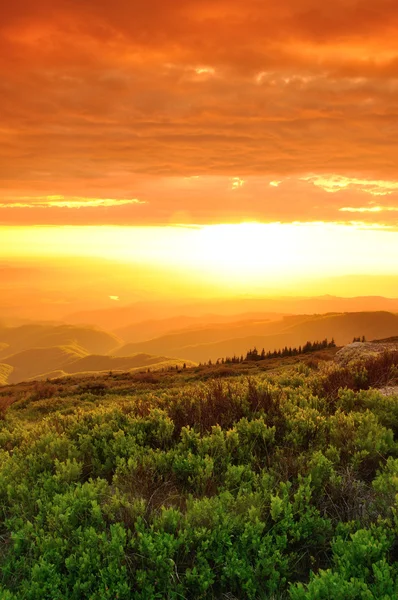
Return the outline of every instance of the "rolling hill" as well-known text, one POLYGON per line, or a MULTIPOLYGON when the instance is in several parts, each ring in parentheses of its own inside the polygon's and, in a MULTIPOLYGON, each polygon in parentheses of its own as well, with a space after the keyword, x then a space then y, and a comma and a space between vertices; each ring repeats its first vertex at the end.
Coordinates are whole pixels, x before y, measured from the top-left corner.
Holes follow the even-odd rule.
POLYGON ((120 356, 138 352, 145 352, 156 354, 176 355, 188 360, 199 361, 215 360, 221 357, 245 354, 250 347, 265 348, 266 351, 281 348, 285 346, 301 346, 307 341, 333 337, 338 345, 343 345, 352 341, 353 337, 365 335, 367 339, 389 337, 398 334, 398 314, 381 311, 379 312, 367 312, 317 315, 297 315, 286 317, 278 321, 255 321, 188 330, 162 336, 144 342, 127 344, 116 350, 115 354, 120 356))
POLYGON ((196 317, 181 315, 164 319, 153 319, 130 324, 117 329, 113 332, 119 337, 128 342, 136 343, 140 342, 171 333, 175 333, 184 330, 198 329, 200 328, 207 329, 209 326, 220 327, 227 323, 247 322, 257 320, 273 320, 280 319, 283 315, 272 313, 245 313, 241 314, 228 315, 216 314, 208 314, 196 317))
MULTIPOLYGON (((48 379, 61 377, 69 375, 90 375, 108 372, 127 372, 151 368, 155 370, 183 365, 183 360, 170 358, 163 356, 155 356, 141 353, 125 357, 118 357, 103 355, 90 355, 83 349, 77 346, 56 346, 45 348, 34 348, 22 351, 6 358, 4 364, 0 364, 0 385, 12 384, 35 379, 48 379)), ((192 361, 185 361, 188 367, 194 365, 192 361)))
POLYGON ((75 362, 88 354, 85 351, 74 346, 55 346, 57 347, 39 348, 34 348, 20 352, 10 356, 5 359, 5 364, 11 366, 13 370, 8 377, 9 383, 16 383, 20 381, 30 379, 45 373, 56 370, 62 370, 66 372, 67 366, 71 363, 75 362))
POLYGON ((0 327, 0 356, 5 357, 21 351, 33 348, 41 348, 68 345, 77 345, 85 350, 89 353, 95 353, 106 354, 116 347, 120 346, 121 340, 113 334, 90 326, 79 326, 67 324, 58 324, 34 323, 15 327, 0 327))
POLYGON ((215 299, 187 302, 167 302, 163 301, 137 302, 127 306, 120 306, 104 309, 97 309, 81 311, 65 316, 64 321, 76 324, 93 324, 107 330, 118 331, 132 324, 152 320, 189 317, 202 318, 210 314, 220 315, 224 317, 241 315, 246 313, 268 314, 273 313, 280 314, 322 314, 332 312, 387 311, 398 312, 398 299, 379 296, 341 297, 329 295, 314 297, 275 297, 253 298, 215 299))
MULTIPOLYGON (((160 368, 166 366, 173 366, 176 364, 182 365, 181 359, 173 359, 163 356, 156 356, 148 354, 139 353, 134 355, 121 357, 91 355, 83 357, 68 365, 65 369, 67 373, 75 374, 85 372, 107 372, 112 371, 127 372, 135 369, 150 368, 160 368)), ((188 364, 194 364, 189 361, 188 364)))
MULTIPOLYGON (((297 347, 311 341, 333 338, 338 346, 352 342, 353 337, 365 336, 367 340, 387 338, 398 334, 398 314, 379 310, 379 312, 355 312, 284 316, 278 319, 260 318, 256 315, 233 316, 205 325, 200 318, 193 320, 194 326, 181 328, 150 339, 141 339, 137 342, 123 343, 119 336, 88 326, 41 324, 31 324, 12 328, 0 327, 0 356, 2 367, 0 374, 0 383, 14 383, 35 378, 48 378, 71 375, 129 371, 136 369, 159 369, 177 364, 215 361, 219 358, 236 355, 241 356, 254 347, 271 351, 285 347, 297 347)), ((178 320, 173 318, 148 321, 126 327, 124 334, 143 338, 145 333, 169 327, 176 328, 192 322, 190 318, 178 320)))

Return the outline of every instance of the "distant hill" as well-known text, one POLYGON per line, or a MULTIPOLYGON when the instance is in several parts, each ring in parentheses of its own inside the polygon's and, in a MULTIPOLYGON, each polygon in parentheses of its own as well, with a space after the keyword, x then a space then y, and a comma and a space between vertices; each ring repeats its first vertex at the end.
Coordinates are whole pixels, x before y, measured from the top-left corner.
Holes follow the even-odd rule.
POLYGON ((23 381, 36 381, 54 379, 65 378, 90 378, 110 375, 142 373, 143 371, 145 375, 149 369, 150 373, 161 371, 168 371, 177 369, 180 370, 185 362, 187 368, 196 366, 196 363, 189 361, 183 361, 180 359, 167 359, 162 360, 162 357, 154 357, 159 359, 159 362, 152 362, 149 364, 126 368, 115 368, 115 364, 111 365, 113 367, 100 370, 92 370, 72 372, 68 371, 57 370, 42 374, 29 378, 23 381))
POLYGON ((36 323, 13 327, 0 327, 0 356, 3 357, 28 349, 50 347, 65 345, 77 345, 83 348, 89 353, 93 353, 106 354, 114 348, 121 345, 121 340, 113 334, 101 330, 94 327, 80 326, 65 324, 57 325, 36 323))
POLYGON ((178 329, 178 325, 185 326, 192 320, 160 319, 126 327, 125 331, 131 335, 136 331, 141 337, 151 330, 176 327, 176 331, 137 342, 123 343, 119 336, 88 326, 41 324, 31 324, 13 328, 7 327, 0 328, 0 361, 3 366, 0 375, 0 383, 13 383, 34 378, 56 377, 66 374, 97 373, 131 371, 135 369, 158 369, 169 366, 212 361, 234 355, 245 355, 250 348, 256 347, 260 352, 263 347, 266 352, 286 347, 297 347, 311 341, 334 338, 338 347, 352 342, 353 338, 364 335, 367 340, 388 338, 398 335, 398 314, 386 311, 290 315, 275 319, 263 318, 250 318, 234 320, 234 316, 222 318, 221 322, 205 324, 198 318, 193 320, 193 326, 178 329))
POLYGON ((102 356, 94 355, 86 356, 74 362, 66 367, 66 373, 90 372, 113 371, 128 371, 137 368, 151 367, 168 364, 166 365, 182 364, 181 359, 171 359, 164 356, 157 356, 139 353, 134 355, 121 357, 109 356, 102 356))
POLYGON ((14 383, 35 377, 37 375, 55 370, 63 370, 66 372, 68 365, 80 359, 87 353, 75 346, 55 346, 57 347, 39 348, 34 348, 20 352, 10 356, 5 359, 5 364, 10 365, 13 369, 8 378, 8 383, 14 383))
POLYGON ((188 346, 207 343, 224 340, 229 338, 245 336, 252 334, 267 334, 280 331, 281 325, 281 321, 271 322, 269 320, 263 321, 258 320, 224 324, 220 323, 209 326, 182 330, 171 333, 149 340, 143 342, 126 344, 117 349, 114 353, 117 356, 123 356, 138 352, 162 353, 164 348, 164 350, 172 348, 178 349, 182 349, 188 346))
POLYGON ((182 366, 185 361, 188 367, 196 363, 179 359, 140 353, 132 356, 122 357, 117 357, 102 355, 90 355, 83 349, 77 346, 56 346, 45 348, 34 348, 17 353, 6 358, 5 363, 0 365, 0 385, 10 384, 35 379, 44 379, 58 377, 62 377, 66 375, 89 375, 110 372, 126 372, 149 368, 154 370, 169 367, 182 366))
POLYGON ((398 312, 398 299, 379 296, 363 296, 347 298, 328 295, 316 297, 276 297, 254 298, 216 299, 189 302, 167 302, 163 301, 137 302, 127 306, 118 306, 106 309, 81 311, 65 316, 64 320, 69 323, 82 324, 93 324, 108 330, 119 330, 130 324, 152 320, 178 318, 185 319, 189 317, 200 318, 210 314, 215 314, 223 317, 247 313, 268 314, 272 313, 283 314, 322 314, 332 312, 387 311, 398 312))
POLYGON ((187 330, 135 344, 130 343, 119 348, 114 354, 119 355, 141 352, 156 354, 176 355, 188 360, 199 361, 215 360, 221 357, 245 354, 248 349, 255 346, 259 349, 272 350, 288 346, 299 346, 309 341, 334 338, 338 346, 352 342, 353 337, 365 335, 367 339, 390 337, 398 334, 398 314, 381 311, 378 312, 367 312, 314 315, 297 315, 284 318, 278 321, 257 321, 239 324, 229 324, 222 327, 215 327, 187 330))
POLYGON ((125 341, 135 343, 145 341, 165 334, 201 328, 205 329, 212 325, 216 327, 221 327, 226 323, 236 323, 247 322, 255 320, 275 320, 284 316, 273 313, 245 313, 241 314, 228 315, 214 314, 208 314, 196 317, 181 315, 164 319, 153 319, 130 324, 117 329, 113 332, 125 341))

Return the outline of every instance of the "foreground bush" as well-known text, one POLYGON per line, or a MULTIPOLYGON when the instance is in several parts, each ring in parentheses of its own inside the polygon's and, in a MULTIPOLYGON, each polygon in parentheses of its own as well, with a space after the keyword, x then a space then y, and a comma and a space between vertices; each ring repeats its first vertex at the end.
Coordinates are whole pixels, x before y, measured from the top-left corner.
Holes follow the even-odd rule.
POLYGON ((171 379, 167 385, 148 384, 127 396, 52 396, 14 403, 0 425, 1 598, 17 600, 118 599, 134 600, 198 598, 282 599, 303 600, 387 599, 398 597, 398 574, 396 564, 398 469, 398 400, 373 390, 339 389, 332 397, 321 392, 325 383, 323 374, 301 365, 278 376, 235 377, 197 383, 171 379))

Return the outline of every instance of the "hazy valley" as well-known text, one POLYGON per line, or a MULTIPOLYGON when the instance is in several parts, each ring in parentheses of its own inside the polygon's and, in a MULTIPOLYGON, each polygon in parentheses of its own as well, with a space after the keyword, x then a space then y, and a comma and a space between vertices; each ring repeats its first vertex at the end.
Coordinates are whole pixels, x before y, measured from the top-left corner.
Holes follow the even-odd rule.
POLYGON ((254 300, 210 304, 211 308, 218 308, 220 313, 206 313, 210 303, 201 304, 200 315, 195 314, 198 304, 184 306, 185 314, 173 315, 179 306, 169 307, 169 314, 163 318, 140 320, 142 313, 134 306, 71 316, 70 323, 32 322, 17 326, 0 325, 0 381, 3 385, 30 379, 49 379, 66 375, 143 370, 159 370, 217 361, 227 357, 246 355, 247 350, 255 347, 266 352, 284 348, 303 346, 306 342, 333 338, 338 347, 350 343, 354 337, 364 337, 369 340, 385 338, 398 335, 398 313, 385 311, 338 312, 336 308, 344 306, 369 306, 373 303, 395 305, 396 300, 371 298, 351 299, 323 297, 319 298, 283 301, 254 300), (283 314, 288 307, 295 310, 315 307, 335 308, 333 312, 322 314, 283 314), (251 308, 253 312, 231 313, 237 308, 251 308), (118 324, 112 330, 100 326, 104 322, 118 324), (84 318, 91 319, 91 324, 82 324, 84 318), (122 313, 125 325, 120 326, 122 313), (270 313, 270 308, 280 309, 270 313))

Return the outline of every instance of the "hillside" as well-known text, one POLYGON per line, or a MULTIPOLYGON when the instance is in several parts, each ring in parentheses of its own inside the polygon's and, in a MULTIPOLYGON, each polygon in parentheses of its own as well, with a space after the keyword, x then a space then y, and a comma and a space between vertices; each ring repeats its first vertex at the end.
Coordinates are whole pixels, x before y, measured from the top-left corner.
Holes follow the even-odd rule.
POLYGON ((135 344, 125 345, 116 350, 115 354, 120 355, 136 352, 161 353, 168 355, 176 355, 189 360, 198 361, 216 360, 220 357, 245 354, 250 347, 263 348, 267 351, 289 346, 303 345, 308 340, 334 338, 338 345, 343 345, 352 341, 353 337, 365 335, 367 339, 387 337, 398 334, 398 315, 387 312, 361 312, 353 313, 314 315, 299 315, 291 316, 275 321, 255 321, 215 326, 178 332, 135 344))
MULTIPOLYGON (((110 371, 115 372, 130 372, 135 370, 150 369, 158 370, 176 366, 182 367, 183 361, 179 359, 175 359, 162 356, 157 356, 139 353, 134 355, 121 357, 89 355, 77 360, 65 367, 65 372, 70 374, 97 373, 110 371)), ((186 366, 194 366, 194 363, 187 361, 186 366)))
MULTIPOLYGON (((98 374, 102 372, 124 372, 139 369, 163 369, 177 366, 182 366, 184 361, 162 356, 155 356, 141 353, 130 356, 118 357, 99 355, 90 355, 83 349, 76 346, 57 346, 46 348, 34 348, 15 354, 4 359, 5 363, 1 366, 4 371, 0 371, 0 386, 9 383, 17 383, 21 381, 32 379, 44 379, 70 375, 98 374)), ((196 364, 186 360, 186 364, 190 366, 196 364)))
POLYGON ((333 338, 338 345, 348 344, 355 337, 364 335, 369 340, 398 335, 398 315, 387 312, 361 312, 279 316, 250 314, 225 316, 220 322, 214 321, 218 315, 209 315, 210 323, 202 322, 200 318, 194 320, 194 326, 186 326, 192 319, 159 319, 125 326, 125 335, 132 336, 135 331, 139 339, 145 337, 145 332, 166 329, 166 334, 137 342, 123 343, 121 337, 92 327, 86 326, 34 323, 17 327, 0 327, 0 362, 13 368, 2 375, 1 384, 35 378, 45 379, 67 374, 99 373, 109 371, 121 372, 147 368, 160 369, 187 363, 188 365, 234 355, 245 355, 249 348, 264 348, 266 352, 287 347, 299 347, 310 341, 333 338), (169 332, 169 327, 178 329, 169 332))
POLYGON ((0 386, 2 385, 6 385, 10 380, 10 376, 14 368, 10 365, 0 363, 0 386))
POLYGON ((25 350, 32 348, 40 348, 67 345, 77 345, 83 348, 89 353, 97 353, 106 354, 114 348, 120 345, 121 341, 118 337, 113 334, 103 331, 94 327, 80 326, 65 324, 57 324, 33 323, 16 327, 0 327, 0 343, 3 347, 5 343, 9 346, 4 348, 0 347, 1 356, 7 356, 25 350))
POLYGON ((206 314, 199 317, 181 315, 164 319, 154 319, 130 324, 117 329, 113 332, 124 341, 135 343, 145 341, 165 334, 177 332, 183 330, 190 330, 200 328, 208 328, 209 326, 222 327, 227 323, 247 323, 255 321, 274 320, 282 317, 274 313, 244 313, 224 316, 220 314, 206 314))
POLYGON ((7 379, 11 383, 15 383, 55 370, 63 370, 67 372, 67 366, 87 355, 85 351, 75 346, 56 346, 47 348, 34 348, 20 352, 5 358, 6 364, 12 366, 12 372, 7 379))
POLYGON ((342 297, 325 295, 312 297, 279 297, 222 299, 206 300, 190 302, 176 301, 172 302, 158 301, 136 302, 128 306, 120 306, 104 309, 87 310, 65 315, 64 320, 70 323, 79 324, 94 324, 107 330, 118 330, 143 321, 186 317, 201 318, 208 314, 221 315, 223 318, 251 313, 267 315, 274 314, 308 314, 336 312, 383 311, 398 312, 398 299, 378 296, 342 297))
MULTIPOLYGON (((115 350, 116 355, 127 354, 141 349, 149 352, 172 348, 183 353, 187 352, 192 346, 196 346, 210 344, 216 342, 234 343, 234 339, 247 338, 251 335, 266 336, 274 334, 278 334, 294 324, 299 324, 311 318, 309 315, 295 315, 293 316, 286 316, 281 319, 274 320, 266 319, 250 319, 234 321, 227 323, 214 323, 210 325, 193 328, 186 328, 182 330, 169 333, 143 342, 126 344, 115 350)), ((232 346, 228 353, 233 352, 232 346)))
POLYGON ((341 366, 334 360, 336 348, 298 357, 219 367, 198 367, 176 371, 61 378, 50 382, 26 382, 0 389, 0 499, 3 515, 0 596, 8 600, 31 598, 148 600, 154 598, 274 600, 395 600, 398 596, 396 497, 398 490, 398 395, 387 396, 373 387, 398 382, 398 352, 365 358, 361 365, 341 366))

